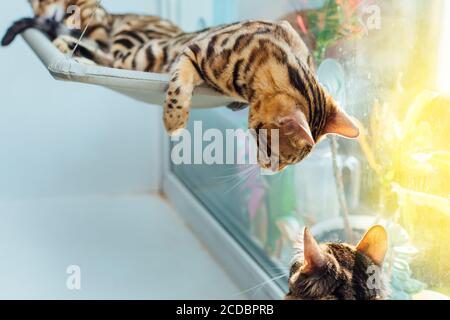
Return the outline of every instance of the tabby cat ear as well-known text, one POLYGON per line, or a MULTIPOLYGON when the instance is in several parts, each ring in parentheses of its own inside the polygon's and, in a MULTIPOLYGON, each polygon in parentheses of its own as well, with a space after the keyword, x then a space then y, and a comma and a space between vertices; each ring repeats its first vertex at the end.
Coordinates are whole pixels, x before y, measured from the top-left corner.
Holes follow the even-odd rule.
POLYGON ((284 117, 279 120, 279 124, 282 134, 288 136, 295 135, 301 138, 307 142, 312 146, 314 146, 315 142, 312 136, 311 130, 309 126, 308 122, 303 112, 297 110, 291 115, 284 117))
POLYGON ((30 4, 34 12, 36 13, 38 9, 39 5, 39 1, 37 0, 28 0, 28 1, 30 4))
POLYGON ((323 253, 319 245, 316 241, 311 233, 308 228, 304 228, 304 237, 303 241, 304 249, 304 259, 305 263, 302 270, 308 273, 322 268, 325 264, 325 258, 323 253))
POLYGON ((363 238, 357 246, 357 251, 365 255, 371 259, 374 263, 381 266, 383 263, 388 246, 388 238, 386 230, 383 226, 378 225, 369 229, 363 238))
POLYGON ((334 134, 342 136, 348 138, 357 138, 360 132, 358 127, 352 119, 341 109, 337 108, 335 112, 330 115, 327 120, 327 123, 324 130, 324 134, 334 134))

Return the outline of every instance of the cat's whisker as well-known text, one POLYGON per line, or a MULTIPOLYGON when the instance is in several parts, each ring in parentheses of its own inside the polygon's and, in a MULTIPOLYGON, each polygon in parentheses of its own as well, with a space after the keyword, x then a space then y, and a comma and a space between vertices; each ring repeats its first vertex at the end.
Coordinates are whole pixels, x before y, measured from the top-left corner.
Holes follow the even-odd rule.
POLYGON ((230 193, 237 188, 241 186, 248 180, 251 175, 252 174, 247 174, 247 176, 244 176, 240 177, 240 179, 226 191, 224 192, 226 193, 230 193))
POLYGON ((246 172, 250 170, 254 170, 253 166, 252 166, 248 168, 242 169, 242 166, 237 166, 232 169, 230 169, 234 171, 235 172, 229 175, 219 176, 211 178, 214 179, 220 179, 234 177, 239 174, 243 172, 246 172), (237 171, 238 170, 240 171, 237 171))
POLYGON ((246 182, 252 178, 257 175, 258 168, 256 167, 252 167, 238 174, 237 179, 238 177, 238 181, 225 193, 229 193, 238 187, 243 185, 246 182))
POLYGON ((245 183, 246 179, 247 178, 242 176, 240 177, 239 177, 237 182, 232 185, 227 191, 225 191, 226 194, 230 193, 237 188, 245 183))
POLYGON ((290 270, 290 268, 288 267, 271 267, 273 268, 268 268, 268 270, 273 270, 286 272, 290 270))
POLYGON ((193 190, 201 189, 205 188, 204 187, 233 184, 233 189, 249 180, 252 176, 253 171, 257 172, 257 167, 253 166, 246 168, 242 169, 243 165, 239 165, 235 167, 242 171, 234 172, 233 174, 220 176, 212 177, 207 182, 203 182, 201 186, 193 187, 193 190))
MULTIPOLYGON (((271 284, 278 280, 285 278, 287 276, 284 272, 283 274, 278 275, 251 288, 244 291, 240 292, 235 296, 238 296, 245 295, 251 292, 256 290, 256 291, 262 288, 267 285, 271 284)), ((256 293, 255 291, 254 295, 256 293)))
POLYGON ((242 177, 248 174, 251 170, 247 169, 243 169, 245 170, 238 172, 234 172, 233 174, 215 177, 212 177, 212 180, 216 180, 212 183, 209 184, 211 185, 224 184, 233 184, 233 185, 237 182, 241 181, 242 177))

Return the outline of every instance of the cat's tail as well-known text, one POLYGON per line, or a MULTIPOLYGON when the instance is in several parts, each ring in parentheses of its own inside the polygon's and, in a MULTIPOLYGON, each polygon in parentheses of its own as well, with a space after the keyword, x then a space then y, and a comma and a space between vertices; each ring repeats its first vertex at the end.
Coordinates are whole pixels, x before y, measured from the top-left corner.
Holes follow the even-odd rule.
POLYGON ((7 31, 2 39, 1 44, 3 46, 7 46, 11 44, 17 36, 28 29, 33 28, 36 26, 36 19, 34 18, 23 18, 13 23, 13 24, 7 31))

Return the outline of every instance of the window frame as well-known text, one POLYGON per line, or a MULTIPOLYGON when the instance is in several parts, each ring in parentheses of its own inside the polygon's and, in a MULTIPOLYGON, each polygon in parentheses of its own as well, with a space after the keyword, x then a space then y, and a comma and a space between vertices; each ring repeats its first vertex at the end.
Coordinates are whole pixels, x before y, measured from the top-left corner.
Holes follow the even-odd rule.
POLYGON ((206 245, 209 251, 230 277, 242 292, 242 296, 238 296, 235 298, 248 298, 260 300, 278 300, 283 298, 285 294, 275 281, 273 281, 269 275, 242 246, 226 230, 219 222, 196 198, 189 189, 175 174, 171 169, 170 150, 170 138, 164 134, 162 138, 163 140, 163 168, 162 189, 163 193, 193 231, 202 243, 206 245), (250 292, 251 288, 255 288, 259 285, 263 285, 262 286, 250 292))
MULTIPOLYGON (((285 294, 280 286, 272 280, 269 274, 220 223, 214 216, 195 196, 184 183, 177 176, 172 170, 170 155, 171 146, 170 138, 163 132, 161 136, 162 146, 162 155, 163 167, 161 179, 161 191, 178 212, 199 239, 208 249, 211 254, 227 273, 241 291, 241 295, 237 294, 236 299, 244 298, 267 300, 278 300, 283 298, 285 294), (251 290, 257 286, 256 290, 251 290)), ((184 27, 188 27, 201 18, 212 22, 217 16, 217 0, 211 0, 212 9, 208 16, 203 12, 198 17, 190 16, 190 21, 181 21, 179 11, 184 1, 177 0, 163 1, 159 0, 159 10, 160 15, 178 22, 184 27)), ((231 19, 232 12, 230 8, 226 19, 231 19)))

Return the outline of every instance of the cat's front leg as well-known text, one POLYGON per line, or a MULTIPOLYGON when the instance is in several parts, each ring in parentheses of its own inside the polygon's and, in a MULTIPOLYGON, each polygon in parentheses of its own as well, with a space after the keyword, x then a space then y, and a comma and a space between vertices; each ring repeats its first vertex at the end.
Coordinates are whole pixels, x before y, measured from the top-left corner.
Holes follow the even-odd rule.
POLYGON ((163 120, 164 120, 165 127, 169 135, 176 135, 179 130, 186 128, 189 116, 193 91, 196 86, 202 83, 202 79, 198 73, 194 65, 195 62, 186 54, 182 54, 175 68, 170 81, 166 97, 163 120))
POLYGON ((68 54, 71 53, 72 49, 71 50, 71 45, 73 42, 74 41, 69 41, 68 37, 60 36, 53 40, 53 44, 58 50, 64 54, 68 54))
POLYGON ((66 54, 70 54, 76 47, 76 55, 75 59, 83 62, 90 61, 89 65, 90 64, 99 64, 104 66, 108 66, 112 65, 113 61, 113 57, 109 54, 104 52, 93 44, 83 40, 80 41, 79 39, 69 35, 61 35, 56 38, 53 43, 62 53, 66 54))
MULTIPOLYGON (((66 39, 63 37, 57 37, 53 42, 54 46, 61 52, 67 55, 71 53, 72 51, 71 46, 71 42, 66 39)), ((95 65, 97 64, 93 61, 89 59, 82 57, 73 57, 73 59, 80 63, 90 65, 95 65)))

